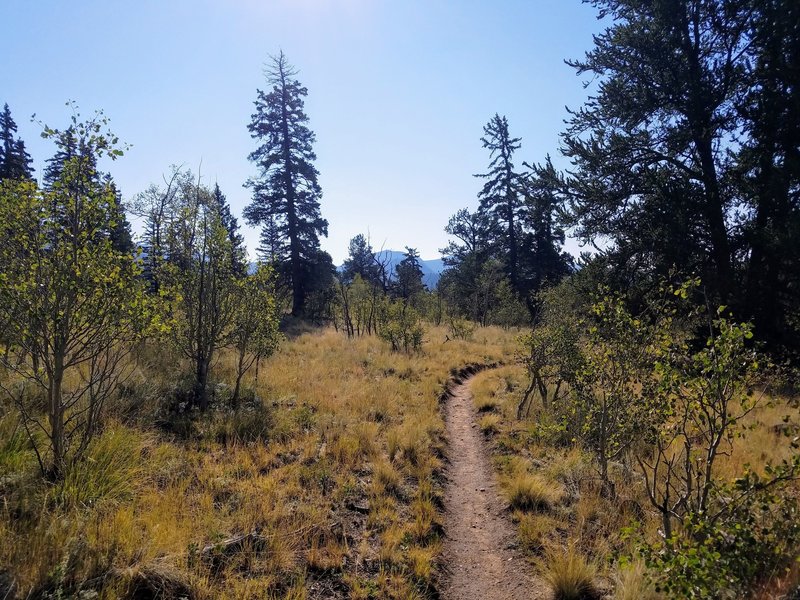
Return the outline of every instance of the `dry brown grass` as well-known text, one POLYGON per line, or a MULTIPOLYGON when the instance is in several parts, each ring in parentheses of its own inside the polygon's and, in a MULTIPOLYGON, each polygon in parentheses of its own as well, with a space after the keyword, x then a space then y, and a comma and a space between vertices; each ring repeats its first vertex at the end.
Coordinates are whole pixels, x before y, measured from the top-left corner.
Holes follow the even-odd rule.
MULTIPOLYGON (((130 397, 125 400, 125 423, 108 430, 127 436, 131 469, 121 482, 113 477, 125 472, 119 464, 107 468, 112 490, 89 491, 90 502, 63 503, 53 500, 53 491, 36 477, 28 450, 0 440, 0 459, 14 476, 0 477, 0 563, 15 583, 17 597, 61 589, 65 595, 92 587, 108 598, 130 596, 133 582, 167 580, 187 586, 196 598, 324 598, 332 590, 341 597, 422 598, 431 595, 441 528, 439 476, 444 429, 438 397, 451 369, 468 363, 497 361, 512 354, 515 334, 492 328, 478 329, 472 341, 448 340, 444 329, 429 328, 421 355, 393 354, 376 338, 349 339, 329 329, 307 331, 285 344, 279 352, 260 366, 259 383, 247 382, 263 401, 270 427, 261 432, 261 421, 233 421, 225 415, 198 423, 204 434, 184 440, 156 430, 148 420, 161 401, 155 390, 167 388, 177 378, 176 364, 162 348, 147 354, 135 380, 140 402, 130 397), (205 559, 203 549, 237 535, 256 531, 266 542, 244 548, 214 566, 205 559)), ((218 380, 232 380, 232 357, 223 356, 215 374, 218 380)), ((93 485, 98 473, 83 473, 79 479, 93 485)))

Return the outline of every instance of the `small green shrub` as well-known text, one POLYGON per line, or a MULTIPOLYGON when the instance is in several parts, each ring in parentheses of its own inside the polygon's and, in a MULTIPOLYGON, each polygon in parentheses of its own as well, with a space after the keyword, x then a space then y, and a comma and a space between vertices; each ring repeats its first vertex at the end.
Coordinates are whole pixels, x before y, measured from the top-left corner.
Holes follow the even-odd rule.
POLYGON ((390 343, 393 352, 398 352, 402 351, 408 353, 420 351, 423 342, 424 332, 419 315, 412 307, 399 301, 394 301, 385 306, 380 315, 379 337, 390 343))
MULTIPOLYGON (((692 514, 685 519, 683 532, 664 542, 652 545, 643 545, 641 552, 659 591, 670 597, 701 599, 719 598, 723 592, 729 597, 747 597, 756 585, 764 582, 765 575, 782 572, 797 559, 797 549, 800 542, 800 508, 794 498, 780 495, 768 489, 751 496, 745 496, 741 503, 717 520, 692 514)), ((758 485, 753 476, 736 482, 740 494, 743 486, 758 485)))
POLYGON ((468 341, 472 339, 475 331, 475 325, 469 320, 458 318, 451 318, 448 324, 449 332, 453 339, 458 339, 468 341))

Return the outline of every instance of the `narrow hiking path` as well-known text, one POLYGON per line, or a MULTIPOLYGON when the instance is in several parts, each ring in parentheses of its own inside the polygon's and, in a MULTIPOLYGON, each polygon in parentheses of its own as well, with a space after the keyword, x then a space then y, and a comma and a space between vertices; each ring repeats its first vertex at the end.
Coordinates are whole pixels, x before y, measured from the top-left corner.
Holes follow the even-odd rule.
POLYGON ((506 513, 482 435, 476 423, 476 415, 469 386, 475 370, 467 370, 466 378, 456 378, 448 388, 446 404, 446 428, 449 445, 445 505, 446 531, 444 557, 447 576, 442 595, 443 600, 466 600, 488 598, 495 600, 533 600, 550 598, 547 587, 532 576, 530 566, 517 554, 515 531, 506 513))

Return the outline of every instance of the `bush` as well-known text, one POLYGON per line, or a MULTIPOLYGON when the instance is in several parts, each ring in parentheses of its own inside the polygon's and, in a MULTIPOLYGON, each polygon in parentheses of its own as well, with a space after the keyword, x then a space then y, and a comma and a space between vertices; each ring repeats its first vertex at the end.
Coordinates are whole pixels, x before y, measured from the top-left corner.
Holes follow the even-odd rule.
POLYGON ((418 314, 412 307, 398 301, 387 304, 381 312, 379 332, 379 336, 390 344, 393 351, 397 352, 402 351, 407 353, 420 351, 423 341, 424 331, 418 314))
POLYGON ((475 331, 475 325, 468 320, 459 318, 451 318, 448 325, 449 332, 453 339, 458 339, 468 341, 472 339, 475 331))
MULTIPOLYGON (((800 516, 796 500, 765 490, 760 493, 744 496, 740 504, 717 519, 701 515, 692 515, 685 520, 684 527, 685 533, 675 535, 670 539, 656 545, 644 545, 641 551, 656 583, 656 590, 666 592, 669 597, 705 599, 719 598, 724 591, 731 597, 745 597, 756 586, 767 581, 771 574, 779 573, 797 559, 797 548, 800 543, 800 516)), ((741 494, 745 486, 758 486, 751 476, 741 480, 727 492, 741 494)))

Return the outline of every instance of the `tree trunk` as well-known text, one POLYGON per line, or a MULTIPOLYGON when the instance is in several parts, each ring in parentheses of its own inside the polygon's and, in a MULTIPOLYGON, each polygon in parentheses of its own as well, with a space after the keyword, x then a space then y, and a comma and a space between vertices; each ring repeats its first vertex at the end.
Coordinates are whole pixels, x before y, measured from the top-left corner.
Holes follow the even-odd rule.
POLYGON ((244 365, 245 353, 240 351, 237 363, 237 375, 233 394, 231 399, 231 403, 234 409, 238 408, 239 404, 239 400, 241 383, 244 374, 243 363, 244 365))
POLYGON ((208 383, 209 363, 209 358, 198 354, 196 365, 196 378, 194 396, 194 401, 201 411, 206 411, 208 407, 208 392, 207 387, 208 383))
POLYGON ((59 480, 64 476, 66 463, 66 444, 64 426, 64 408, 62 400, 62 389, 64 372, 63 363, 63 357, 57 354, 54 359, 54 365, 52 374, 49 378, 49 397, 50 401, 49 412, 49 419, 51 427, 51 438, 53 458, 51 474, 54 479, 59 480))

